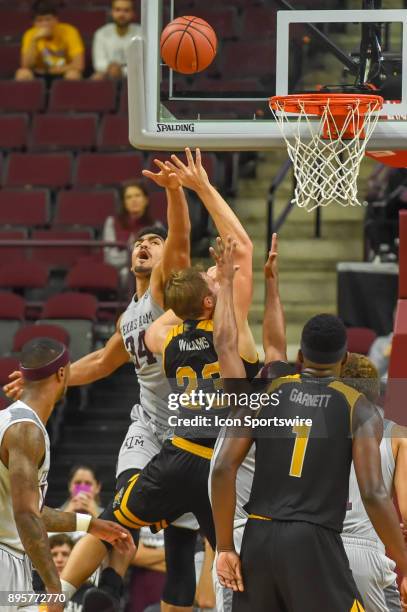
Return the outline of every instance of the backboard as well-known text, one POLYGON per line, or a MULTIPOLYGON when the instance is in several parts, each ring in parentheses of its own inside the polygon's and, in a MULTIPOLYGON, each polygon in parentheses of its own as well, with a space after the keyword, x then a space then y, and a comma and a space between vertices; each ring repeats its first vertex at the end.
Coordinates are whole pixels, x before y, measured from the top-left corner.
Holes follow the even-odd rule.
POLYGON ((128 54, 129 116, 129 137, 132 145, 141 149, 164 150, 183 149, 187 144, 209 150, 268 150, 285 146, 278 127, 268 107, 269 96, 280 94, 321 91, 328 86, 334 93, 369 87, 385 96, 385 105, 368 147, 372 150, 388 150, 407 149, 407 82, 402 78, 407 69, 407 10, 278 10, 287 0, 269 1, 260 6, 247 2, 219 0, 210 8, 193 0, 142 0, 141 11, 142 35, 133 39, 128 54), (219 42, 218 54, 213 64, 205 72, 187 77, 174 72, 161 63, 159 45, 161 30, 173 17, 190 14, 206 19, 215 29, 219 42))

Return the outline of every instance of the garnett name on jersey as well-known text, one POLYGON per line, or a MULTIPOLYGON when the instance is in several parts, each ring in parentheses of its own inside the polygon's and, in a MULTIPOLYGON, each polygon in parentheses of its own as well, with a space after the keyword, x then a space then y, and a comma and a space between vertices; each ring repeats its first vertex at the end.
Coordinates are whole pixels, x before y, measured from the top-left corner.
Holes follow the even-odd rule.
POLYGON ((332 395, 328 394, 323 394, 317 395, 302 392, 297 389, 292 389, 289 399, 294 402, 305 406, 320 407, 327 407, 332 395))

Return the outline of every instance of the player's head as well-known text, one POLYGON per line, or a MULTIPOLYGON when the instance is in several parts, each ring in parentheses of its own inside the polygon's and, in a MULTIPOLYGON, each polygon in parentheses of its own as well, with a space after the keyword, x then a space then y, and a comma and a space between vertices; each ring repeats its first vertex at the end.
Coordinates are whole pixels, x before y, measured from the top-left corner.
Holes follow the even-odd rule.
POLYGON ((144 228, 137 234, 134 245, 132 255, 132 270, 135 276, 150 276, 153 268, 161 259, 163 254, 164 243, 167 237, 167 231, 161 226, 150 226, 144 228))
POLYGON ((32 6, 35 27, 44 31, 45 35, 51 37, 54 29, 58 22, 58 14, 56 2, 52 0, 37 0, 32 6))
POLYGON ((120 194, 121 198, 120 217, 126 227, 126 222, 129 217, 132 218, 138 219, 145 214, 149 203, 149 193, 144 181, 136 179, 130 180, 122 184, 120 194))
POLYGON ((341 375, 343 382, 351 386, 366 396, 369 401, 377 404, 380 394, 380 378, 379 373, 376 367, 369 358, 364 355, 356 353, 349 353, 346 363, 342 366, 341 375))
POLYGON ((166 309, 172 309, 177 316, 184 320, 189 319, 197 319, 210 318, 213 314, 216 303, 216 296, 218 287, 216 282, 206 273, 197 267, 191 267, 180 271, 173 272, 167 281, 164 290, 164 304, 166 309))
POLYGON ((299 352, 299 360, 306 367, 320 370, 340 368, 346 361, 347 355, 347 338, 346 329, 342 321, 336 316, 329 314, 320 314, 311 318, 305 325, 302 332, 301 341, 301 348, 299 352))
POLYGON ((112 5, 111 9, 112 19, 115 24, 120 28, 124 28, 128 25, 135 20, 135 13, 134 9, 133 0, 112 0, 112 5))
POLYGON ((53 339, 44 337, 45 338, 36 338, 26 343, 23 347, 20 358, 20 368, 24 381, 25 388, 39 391, 46 386, 48 395, 55 404, 66 393, 69 377, 70 359, 68 350, 63 344, 53 339))
POLYGON ((49 545, 52 557, 57 570, 58 574, 61 574, 67 563, 70 555, 74 546, 74 542, 67 534, 63 533, 59 533, 49 537, 49 545))

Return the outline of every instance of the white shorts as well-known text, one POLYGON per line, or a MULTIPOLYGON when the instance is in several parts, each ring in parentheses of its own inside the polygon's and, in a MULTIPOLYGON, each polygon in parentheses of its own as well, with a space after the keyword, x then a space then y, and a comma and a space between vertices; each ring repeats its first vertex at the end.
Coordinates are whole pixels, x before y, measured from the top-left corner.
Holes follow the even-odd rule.
MULTIPOLYGON (((129 427, 119 453, 116 469, 116 478, 124 472, 130 469, 142 470, 153 457, 160 452, 162 446, 162 442, 153 425, 140 404, 133 407, 132 414, 133 419, 129 427)), ((180 517, 172 524, 175 526, 195 530, 199 529, 199 525, 193 514, 189 513, 180 517)))
MULTIPOLYGON (((216 608, 217 612, 231 612, 232 608, 233 590, 222 587, 219 581, 216 570, 217 553, 216 553, 213 566, 213 580, 216 599, 216 608)), ((237 553, 240 554, 244 531, 247 520, 241 520, 235 521, 234 530, 234 544, 237 553)))
MULTIPOLYGON (((31 562, 27 554, 12 549, 0 543, 0 591, 3 598, 6 591, 11 593, 19 591, 28 592, 33 592, 32 577, 32 567, 31 562)), ((18 610, 26 612, 38 612, 39 608, 38 605, 2 605, 1 602, 0 607, 1 612, 14 612, 18 610)))
POLYGON ((355 581, 365 606, 366 612, 400 612, 401 608, 400 601, 400 596, 396 584, 395 563, 385 555, 383 551, 372 542, 368 540, 342 535, 344 546, 355 581))

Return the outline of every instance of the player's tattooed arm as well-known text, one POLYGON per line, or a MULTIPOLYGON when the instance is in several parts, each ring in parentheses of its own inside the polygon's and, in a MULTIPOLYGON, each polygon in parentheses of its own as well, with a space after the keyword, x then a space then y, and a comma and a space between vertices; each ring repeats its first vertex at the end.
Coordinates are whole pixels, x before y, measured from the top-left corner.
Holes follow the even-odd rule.
POLYGON ((265 363, 269 363, 273 361, 286 361, 287 357, 287 351, 285 321, 284 312, 280 297, 279 288, 278 261, 278 243, 277 234, 274 233, 267 261, 264 268, 264 272, 266 285, 266 301, 263 322, 263 346, 265 354, 265 363))
MULTIPOLYGON (((387 492, 383 481, 381 465, 380 444, 383 433, 383 423, 377 409, 362 395, 357 401, 353 410, 352 426, 353 438, 353 462, 363 503, 370 519, 378 535, 384 544, 389 555, 396 563, 404 577, 407 577, 407 549, 400 528, 398 517, 393 503, 387 492)), ((404 578, 401 589, 403 598, 407 597, 407 587, 406 578, 404 578)))
POLYGON ((165 283, 172 271, 186 268, 190 266, 190 238, 191 226, 187 201, 179 177, 160 160, 153 160, 160 170, 157 174, 147 170, 143 170, 143 175, 166 189, 167 203, 167 215, 168 235, 164 245, 163 255, 160 263, 156 265, 152 272, 150 282, 150 288, 153 299, 159 304, 163 304, 163 288, 165 283))
POLYGON ((47 532, 40 511, 40 496, 38 484, 38 467, 43 459, 45 451, 44 435, 36 424, 23 422, 10 427, 3 438, 3 447, 7 455, 6 459, 9 472, 12 502, 16 525, 24 548, 43 581, 48 592, 57 593, 61 590, 60 580, 50 551, 47 532))

